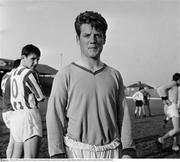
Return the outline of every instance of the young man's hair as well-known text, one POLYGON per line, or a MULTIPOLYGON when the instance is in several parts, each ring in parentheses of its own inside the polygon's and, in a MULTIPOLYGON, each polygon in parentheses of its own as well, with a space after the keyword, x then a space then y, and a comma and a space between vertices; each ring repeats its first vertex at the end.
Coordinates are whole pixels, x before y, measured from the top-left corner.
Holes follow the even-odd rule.
POLYGON ((97 30, 103 31, 102 32, 104 36, 104 39, 106 39, 106 31, 108 27, 106 20, 102 16, 102 15, 97 12, 90 11, 86 11, 84 12, 79 14, 76 19, 74 24, 77 35, 80 36, 81 30, 81 25, 84 24, 91 24, 92 28, 93 27, 97 30))
POLYGON ((173 81, 178 81, 180 78, 180 73, 175 73, 172 78, 173 81))
POLYGON ((13 68, 16 68, 20 65, 21 59, 16 59, 13 64, 13 68))
POLYGON ((145 88, 143 87, 139 87, 139 91, 145 88))
POLYGON ((21 55, 23 55, 27 57, 28 56, 32 54, 34 54, 39 57, 40 57, 41 53, 39 49, 40 48, 38 48, 35 46, 31 44, 27 44, 29 45, 24 46, 22 49, 21 55))

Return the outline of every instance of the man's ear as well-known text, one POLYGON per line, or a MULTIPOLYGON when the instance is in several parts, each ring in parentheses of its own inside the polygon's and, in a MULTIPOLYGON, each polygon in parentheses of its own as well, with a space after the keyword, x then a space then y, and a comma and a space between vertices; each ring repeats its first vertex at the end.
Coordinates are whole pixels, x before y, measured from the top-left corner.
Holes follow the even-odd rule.
POLYGON ((22 61, 25 57, 25 55, 22 55, 21 58, 22 61))
POLYGON ((104 37, 104 41, 103 46, 106 42, 106 36, 104 37))
POLYGON ((76 35, 76 41, 78 45, 80 40, 80 39, 78 35, 76 35))

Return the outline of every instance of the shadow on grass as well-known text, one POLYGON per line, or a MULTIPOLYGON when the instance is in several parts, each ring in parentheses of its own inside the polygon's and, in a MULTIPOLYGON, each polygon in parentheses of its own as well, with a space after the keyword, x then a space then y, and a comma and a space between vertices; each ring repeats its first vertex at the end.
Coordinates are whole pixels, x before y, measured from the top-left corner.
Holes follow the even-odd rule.
MULTIPOLYGON (((134 141, 136 145, 137 146, 142 144, 143 143, 147 143, 151 141, 151 146, 149 146, 149 149, 152 148, 151 151, 148 151, 147 154, 145 150, 143 154, 142 155, 142 150, 140 153, 137 158, 179 158, 180 156, 180 152, 178 151, 176 152, 172 150, 172 146, 171 145, 169 146, 164 146, 161 148, 159 148, 156 142, 156 141, 159 136, 160 135, 153 135, 151 136, 144 137, 142 138, 134 139, 134 141)), ((137 148, 137 152, 138 154, 138 150, 137 148)))
POLYGON ((175 158, 179 158, 179 151, 175 152, 176 151, 173 151, 171 146, 161 149, 158 149, 153 152, 146 154, 145 154, 139 158, 172 158, 172 157, 175 158), (170 154, 172 156, 170 157, 169 156, 170 154))
POLYGON ((146 142, 155 140, 160 136, 158 135, 153 135, 151 136, 147 136, 142 138, 134 139, 135 144, 142 143, 142 142, 146 142))

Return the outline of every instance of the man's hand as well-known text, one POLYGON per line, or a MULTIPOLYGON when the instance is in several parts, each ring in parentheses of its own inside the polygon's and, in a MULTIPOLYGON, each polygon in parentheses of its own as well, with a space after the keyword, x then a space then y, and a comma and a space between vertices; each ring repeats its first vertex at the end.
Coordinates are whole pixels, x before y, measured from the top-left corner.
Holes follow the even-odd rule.
POLYGON ((163 104, 167 105, 168 106, 169 106, 173 103, 171 101, 167 100, 163 100, 163 104))
POLYGON ((128 155, 124 155, 123 154, 122 159, 124 158, 125 159, 132 158, 132 157, 128 155))
POLYGON ((51 158, 66 158, 66 154, 64 153, 60 153, 62 154, 56 154, 50 157, 51 158))

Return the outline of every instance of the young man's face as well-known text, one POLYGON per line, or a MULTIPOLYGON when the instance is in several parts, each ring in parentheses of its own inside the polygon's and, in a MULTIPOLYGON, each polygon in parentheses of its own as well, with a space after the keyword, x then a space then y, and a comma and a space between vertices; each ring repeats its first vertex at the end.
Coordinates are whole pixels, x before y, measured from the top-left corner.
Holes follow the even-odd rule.
POLYGON ((35 68, 38 63, 39 59, 40 58, 36 55, 32 53, 33 54, 31 54, 26 57, 27 56, 23 56, 23 65, 28 68, 33 69, 35 68))
POLYGON ((81 25, 81 32, 79 38, 77 35, 77 41, 80 46, 81 52, 82 55, 89 58, 98 59, 100 56, 102 50, 105 43, 105 39, 103 33, 100 31, 98 31, 93 27, 89 24, 85 24, 81 25))
POLYGON ((180 85, 180 78, 177 82, 178 85, 180 85))

